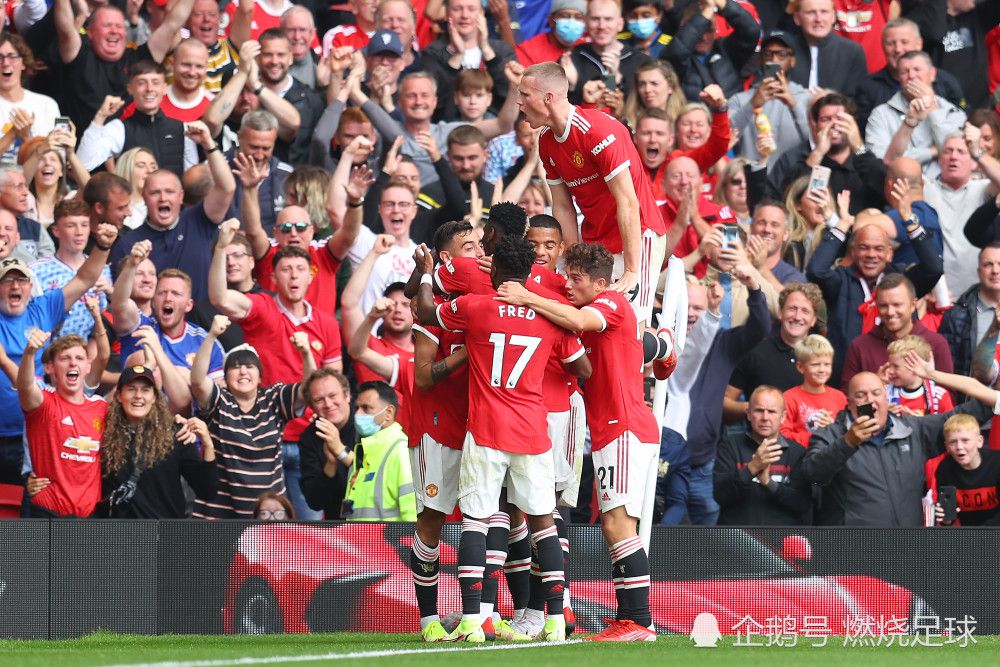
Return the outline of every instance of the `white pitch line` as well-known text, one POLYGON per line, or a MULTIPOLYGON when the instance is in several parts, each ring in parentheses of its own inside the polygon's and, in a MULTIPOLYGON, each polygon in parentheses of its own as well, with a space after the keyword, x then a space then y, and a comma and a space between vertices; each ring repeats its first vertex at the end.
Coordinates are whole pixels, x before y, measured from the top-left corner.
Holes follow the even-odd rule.
POLYGON ((469 647, 414 649, 393 649, 346 653, 329 653, 323 654, 253 657, 226 659, 182 661, 168 661, 148 663, 127 663, 104 666, 108 667, 228 667, 295 662, 312 662, 334 660, 361 659, 435 653, 470 652, 479 652, 553 647, 579 644, 583 644, 583 639, 552 643, 531 643, 500 645, 485 647, 469 647))

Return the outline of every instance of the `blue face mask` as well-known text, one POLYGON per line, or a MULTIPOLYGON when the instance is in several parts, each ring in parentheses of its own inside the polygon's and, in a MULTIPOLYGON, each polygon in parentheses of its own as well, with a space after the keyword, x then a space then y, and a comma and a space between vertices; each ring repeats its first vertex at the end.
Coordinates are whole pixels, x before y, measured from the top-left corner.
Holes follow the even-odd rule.
POLYGON ((583 22, 579 20, 570 18, 556 19, 554 31, 559 40, 568 45, 573 45, 581 38, 585 30, 585 26, 583 22))
POLYGON ((656 18, 648 17, 640 19, 629 21, 627 25, 628 29, 637 39, 644 40, 648 38, 656 32, 657 28, 657 23, 656 18))
POLYGON ((375 434, 381 429, 381 425, 376 423, 375 418, 387 409, 387 407, 374 414, 356 412, 354 416, 354 421, 357 432, 363 438, 369 437, 375 434))

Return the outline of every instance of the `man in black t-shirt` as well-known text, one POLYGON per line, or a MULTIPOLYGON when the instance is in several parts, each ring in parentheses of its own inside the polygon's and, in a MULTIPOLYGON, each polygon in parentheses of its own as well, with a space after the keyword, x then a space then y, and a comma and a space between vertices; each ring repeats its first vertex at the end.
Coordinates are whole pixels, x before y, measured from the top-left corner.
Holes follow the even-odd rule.
POLYGON ((808 283, 788 283, 779 295, 779 328, 748 352, 737 366, 732 375, 724 397, 723 415, 726 423, 741 421, 747 415, 748 403, 741 397, 749 397, 760 385, 770 385, 784 391, 802 383, 802 376, 795 366, 794 345, 812 332, 817 322, 818 310, 823 307, 822 294, 816 286, 808 283))
POLYGON ((160 25, 141 47, 128 47, 126 43, 125 18, 121 9, 112 5, 98 7, 89 17, 86 36, 80 34, 73 13, 72 0, 55 0, 53 8, 59 55, 64 70, 58 98, 61 109, 70 116, 78 129, 86 128, 107 95, 124 97, 130 66, 140 60, 149 59, 162 62, 171 45, 176 34, 186 21, 191 11, 194 0, 177 0, 160 25))
POLYGON ((971 526, 986 525, 1000 526, 1000 450, 982 449, 983 441, 978 421, 970 415, 958 414, 945 421, 943 432, 947 455, 943 457, 928 482, 939 498, 941 486, 955 486, 958 511, 957 520, 947 524, 942 521, 944 515, 940 502, 935 507, 937 524, 971 526))

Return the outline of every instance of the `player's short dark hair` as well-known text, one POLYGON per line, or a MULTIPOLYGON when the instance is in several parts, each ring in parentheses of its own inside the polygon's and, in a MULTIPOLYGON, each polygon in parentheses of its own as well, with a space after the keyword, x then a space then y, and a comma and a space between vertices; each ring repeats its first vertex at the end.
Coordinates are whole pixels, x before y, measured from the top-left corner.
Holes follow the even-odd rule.
POLYGON ((531 229, 552 229, 558 231, 561 238, 562 232, 561 226, 556 218, 547 214, 538 214, 529 219, 529 225, 531 229))
POLYGON ((434 250, 439 253, 443 249, 451 244, 455 238, 461 234, 473 231, 473 227, 470 222, 464 220, 460 221, 449 221, 440 226, 435 232, 432 241, 434 250))
POLYGON ((491 206, 486 223, 494 228, 495 235, 498 231, 500 236, 511 236, 517 238, 523 238, 527 232, 528 226, 527 214, 521 206, 511 202, 500 202, 491 206))
POLYGON ((810 116, 814 124, 818 122, 821 109, 828 106, 843 106, 846 112, 852 116, 857 117, 857 107, 854 101, 850 98, 838 92, 831 92, 821 97, 813 103, 809 110, 810 116))
POLYGON ((275 254, 272 260, 272 268, 276 268, 279 262, 283 259, 290 257, 296 257, 305 259, 311 266, 311 258, 308 252, 303 247, 291 245, 286 245, 278 250, 275 254))
POLYGON ((526 239, 518 237, 505 235, 499 238, 494 249, 493 264, 497 272, 508 278, 525 279, 529 276, 536 257, 534 250, 526 239))
POLYGON ((98 203, 106 207, 109 203, 111 193, 118 192, 132 193, 132 187, 126 179, 114 173, 103 171, 96 174, 89 179, 83 190, 83 200, 91 207, 98 203))
POLYGON ((383 297, 387 297, 391 294, 397 292, 403 292, 405 289, 405 283, 398 281, 390 283, 384 290, 383 293, 383 297))
POLYGON ((395 390, 382 380, 370 381, 362 383, 358 388, 358 395, 369 390, 375 391, 381 401, 392 406, 398 413, 398 398, 395 390))
POLYGON ((602 245, 595 243, 578 243, 569 247, 564 255, 564 260, 567 270, 575 269, 589 276, 592 280, 603 279, 609 283, 611 282, 614 260, 612 254, 602 245))

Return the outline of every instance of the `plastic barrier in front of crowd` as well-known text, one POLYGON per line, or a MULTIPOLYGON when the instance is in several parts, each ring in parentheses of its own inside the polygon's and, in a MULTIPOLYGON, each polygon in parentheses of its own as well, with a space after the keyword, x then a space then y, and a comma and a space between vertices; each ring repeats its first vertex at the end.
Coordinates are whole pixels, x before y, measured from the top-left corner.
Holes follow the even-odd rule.
MULTIPOLYGON (((410 524, 314 524, 170 521, 80 521, 0 520, 0 636, 18 638, 64 638, 100 630, 146 634, 164 633, 297 632, 354 630, 408 632, 420 627, 408 562, 413 528, 410 524)), ((752 623, 846 635, 860 621, 905 631, 935 623, 941 628, 975 617, 976 634, 1000 634, 1000 579, 992 575, 1000 548, 1000 529, 756 529, 655 527, 651 555, 653 617, 659 631, 689 634, 698 613, 712 612, 723 634, 737 633, 752 623)), ((571 526, 570 580, 579 627, 586 632, 600 628, 615 606, 606 546, 597 526, 571 526)), ((456 576, 458 525, 448 525, 441 545, 440 608, 443 614, 461 608, 456 576)), ((509 596, 501 579, 501 612, 510 614, 509 596)))

